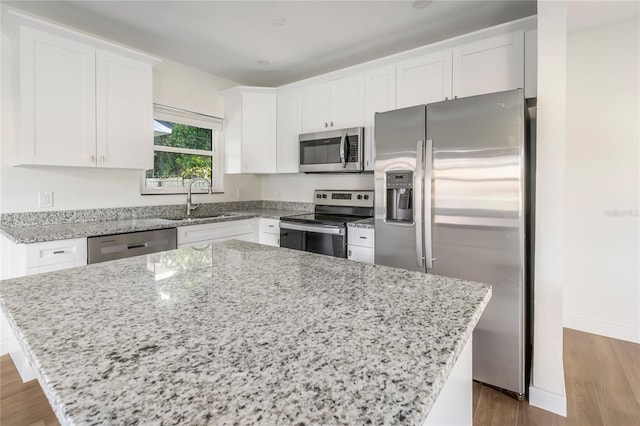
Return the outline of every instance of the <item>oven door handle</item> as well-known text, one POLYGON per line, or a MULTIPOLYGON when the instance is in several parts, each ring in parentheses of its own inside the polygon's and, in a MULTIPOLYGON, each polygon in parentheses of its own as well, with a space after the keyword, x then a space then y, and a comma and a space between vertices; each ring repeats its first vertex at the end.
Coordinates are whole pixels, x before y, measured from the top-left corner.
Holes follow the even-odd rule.
POLYGON ((340 235, 345 235, 345 228, 341 226, 323 225, 297 224, 286 222, 281 221, 280 225, 280 229, 292 230, 310 232, 323 234, 340 235))

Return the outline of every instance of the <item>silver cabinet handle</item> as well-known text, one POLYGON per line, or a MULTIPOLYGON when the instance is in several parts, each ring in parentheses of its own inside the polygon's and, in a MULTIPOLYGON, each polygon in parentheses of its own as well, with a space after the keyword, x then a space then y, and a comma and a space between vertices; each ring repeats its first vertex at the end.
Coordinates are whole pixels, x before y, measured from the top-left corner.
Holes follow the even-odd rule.
POLYGON ((95 163, 95 157, 96 156, 92 155, 90 157, 90 162, 95 163))
POLYGON ((425 153, 424 194, 424 230, 425 252, 425 264, 427 269, 433 269, 433 262, 432 241, 432 179, 433 157, 433 140, 430 139, 426 141, 425 153))
POLYGON ((358 238, 363 239, 367 239, 367 237, 365 236, 361 236, 358 238))
POLYGON ((101 157, 100 155, 100 162, 103 163, 104 163, 106 158, 105 157, 103 154, 101 157))
POLYGON ((425 263, 425 259, 423 253, 423 237, 422 196, 422 182, 423 176, 424 144, 424 140, 418 140, 416 148, 416 167, 414 175, 414 218, 416 233, 416 261, 418 266, 424 267, 425 263))
POLYGON ((55 255, 57 254, 61 254, 65 253, 65 250, 56 250, 52 253, 55 255))
POLYGON ((343 133, 340 143, 340 158, 342 165, 343 168, 346 168, 347 163, 346 162, 345 147, 346 133, 343 133))
POLYGON ((323 123, 325 124, 325 128, 329 127, 328 126, 328 123, 327 122, 323 123))
POLYGON ((330 122, 330 127, 333 127, 334 125, 333 121, 330 122))

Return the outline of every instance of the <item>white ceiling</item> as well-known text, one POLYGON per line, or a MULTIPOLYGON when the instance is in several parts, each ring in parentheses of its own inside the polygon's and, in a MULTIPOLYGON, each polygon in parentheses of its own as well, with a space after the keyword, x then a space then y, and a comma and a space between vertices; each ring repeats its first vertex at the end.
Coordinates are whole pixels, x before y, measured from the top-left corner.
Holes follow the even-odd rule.
POLYGON ((425 8, 413 8, 413 1, 390 1, 4 1, 4 3, 148 52, 189 65, 245 85, 277 86, 381 57, 473 31, 535 14, 537 2, 528 0, 506 1, 434 1, 425 8), (280 26, 271 24, 274 17, 283 17, 287 22, 280 26), (269 61, 266 66, 259 61, 269 61))

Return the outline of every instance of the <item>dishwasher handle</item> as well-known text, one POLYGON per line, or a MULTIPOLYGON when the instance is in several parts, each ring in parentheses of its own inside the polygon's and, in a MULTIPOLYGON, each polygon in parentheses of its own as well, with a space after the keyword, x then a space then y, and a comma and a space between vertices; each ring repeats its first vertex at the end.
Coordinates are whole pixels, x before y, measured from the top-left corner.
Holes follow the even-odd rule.
POLYGON ((127 250, 130 250, 140 248, 144 248, 148 247, 148 243, 147 242, 143 242, 143 243, 132 244, 128 244, 127 246, 127 250))

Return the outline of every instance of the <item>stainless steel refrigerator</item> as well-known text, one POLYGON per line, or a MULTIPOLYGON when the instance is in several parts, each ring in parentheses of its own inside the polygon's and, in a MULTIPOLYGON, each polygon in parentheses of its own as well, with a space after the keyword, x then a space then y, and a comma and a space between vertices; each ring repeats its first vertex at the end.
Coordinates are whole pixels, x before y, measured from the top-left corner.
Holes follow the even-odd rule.
POLYGON ((473 341, 473 379, 510 391, 520 398, 525 394, 525 373, 526 321, 527 241, 529 192, 527 143, 528 119, 526 104, 521 89, 441 102, 380 113, 375 115, 375 144, 376 150, 375 173, 375 263, 491 284, 493 296, 474 332, 473 341))

